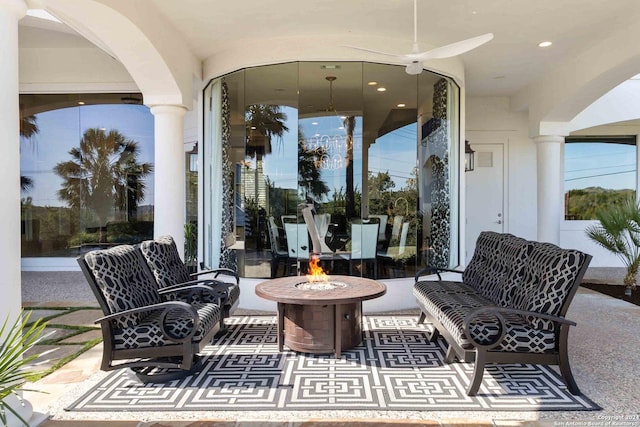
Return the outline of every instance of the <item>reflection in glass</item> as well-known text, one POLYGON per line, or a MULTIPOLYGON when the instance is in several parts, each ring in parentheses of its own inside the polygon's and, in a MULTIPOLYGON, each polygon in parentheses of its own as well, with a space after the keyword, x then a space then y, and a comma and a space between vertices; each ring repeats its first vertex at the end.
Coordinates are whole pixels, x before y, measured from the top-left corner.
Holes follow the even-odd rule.
POLYGON ((153 236, 153 119, 147 107, 134 104, 123 105, 121 94, 21 95, 21 188, 22 255, 26 257, 40 256, 71 257, 85 250, 120 243, 134 243, 153 236))
MULTIPOLYGON (((213 187, 220 176, 233 175, 235 207, 232 214, 236 232, 234 249, 238 256, 238 268, 242 276, 258 278, 307 273, 310 254, 319 257, 321 266, 330 274, 350 274, 381 278, 410 277, 424 264, 427 248, 438 254, 438 263, 452 266, 457 263, 458 117, 457 88, 450 80, 426 71, 419 76, 408 76, 402 67, 352 62, 326 64, 303 62, 252 68, 233 73, 213 82, 205 91, 210 107, 205 106, 211 126, 205 120, 205 141, 211 141, 212 155, 205 158, 205 167, 216 164, 216 141, 221 141, 223 154, 227 148, 232 167, 204 177, 213 187), (225 104, 214 96, 218 84, 228 88, 229 114, 225 114, 225 104), (229 121, 229 138, 217 133, 216 120, 229 121), (386 91, 377 91, 369 82, 384 84, 386 91)), ((215 228, 219 213, 212 209, 203 220, 215 228)), ((213 266, 220 261, 214 256, 207 261, 213 266)))

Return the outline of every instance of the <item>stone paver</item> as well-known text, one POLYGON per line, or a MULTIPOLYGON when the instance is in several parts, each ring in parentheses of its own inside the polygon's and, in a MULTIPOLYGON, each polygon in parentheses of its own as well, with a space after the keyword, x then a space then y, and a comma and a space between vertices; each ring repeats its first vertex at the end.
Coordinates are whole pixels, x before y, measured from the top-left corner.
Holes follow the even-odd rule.
POLYGON ((46 327, 44 330, 44 336, 47 341, 57 341, 65 338, 77 332, 76 330, 50 327, 46 327))
POLYGON ((29 322, 30 323, 34 322, 39 319, 43 319, 51 316, 55 316, 66 313, 66 310, 62 310, 40 309, 34 309, 32 310, 24 310, 24 314, 30 313, 29 322))
POLYGON ((97 330, 93 330, 89 331, 76 335, 70 337, 60 341, 61 344, 69 344, 84 343, 91 340, 96 339, 102 339, 102 334, 99 329, 97 330))
POLYGON ((33 369, 40 371, 48 369, 55 365, 60 359, 76 353, 82 349, 82 345, 38 345, 26 352, 27 356, 34 354, 38 354, 42 355, 33 362, 35 364, 33 369))
POLYGON ((74 325, 79 326, 94 327, 99 326, 95 324, 95 320, 103 316, 102 310, 97 309, 84 309, 65 314, 50 320, 49 324, 74 325))

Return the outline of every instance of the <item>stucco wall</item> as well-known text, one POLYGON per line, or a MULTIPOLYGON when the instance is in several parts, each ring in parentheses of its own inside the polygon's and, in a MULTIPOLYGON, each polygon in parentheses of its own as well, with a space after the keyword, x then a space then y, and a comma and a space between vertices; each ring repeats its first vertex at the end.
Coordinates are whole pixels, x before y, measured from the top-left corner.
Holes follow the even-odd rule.
POLYGON ((23 48, 19 49, 20 92, 50 93, 75 91, 79 92, 120 91, 138 91, 137 87, 133 80, 122 64, 97 48, 66 49, 62 48, 23 48))

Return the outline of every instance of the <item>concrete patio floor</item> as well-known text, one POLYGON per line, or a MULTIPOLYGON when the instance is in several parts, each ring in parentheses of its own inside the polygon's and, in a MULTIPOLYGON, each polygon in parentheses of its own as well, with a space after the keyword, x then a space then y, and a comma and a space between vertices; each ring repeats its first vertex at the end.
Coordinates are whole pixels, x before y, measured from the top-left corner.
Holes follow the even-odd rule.
MULTIPOLYGON (((640 307, 601 294, 581 287, 566 317, 578 323, 570 333, 570 359, 575 378, 584 395, 603 407, 602 411, 481 412, 460 411, 434 412, 427 407, 422 411, 257 411, 249 413, 240 411, 173 412, 97 413, 65 412, 64 407, 81 395, 107 373, 100 372, 101 345, 92 348, 74 360, 29 387, 46 393, 25 392, 25 396, 33 405, 35 411, 50 418, 39 425, 44 427, 109 426, 117 427, 142 426, 268 426, 402 426, 431 425, 452 426, 456 425, 537 426, 640 427, 640 406, 637 402, 640 380, 640 338, 640 307)), ((95 302, 81 274, 72 272, 49 275, 48 279, 35 273, 23 273, 23 299, 25 306, 37 307, 96 306, 95 302)), ((609 272, 599 271, 595 275, 605 281, 617 283, 620 272, 618 268, 609 272)), ((87 320, 76 315, 80 322, 87 320)))

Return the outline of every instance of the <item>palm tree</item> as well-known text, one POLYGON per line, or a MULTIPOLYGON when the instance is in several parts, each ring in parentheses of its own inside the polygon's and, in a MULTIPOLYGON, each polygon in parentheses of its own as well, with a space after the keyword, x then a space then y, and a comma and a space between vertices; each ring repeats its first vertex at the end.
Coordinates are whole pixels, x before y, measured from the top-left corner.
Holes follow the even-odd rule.
POLYGON ((600 224, 587 227, 586 232, 587 236, 599 245, 613 253, 623 261, 626 267, 626 274, 623 282, 626 287, 625 294, 630 295, 632 290, 636 288, 638 270, 640 266, 640 207, 632 196, 619 204, 606 206, 595 214, 600 224))
POLYGON ((37 117, 34 115, 28 115, 30 116, 25 116, 20 119, 20 136, 28 140, 32 137, 39 132, 39 128, 37 124, 37 117))
POLYGON ((345 211, 347 218, 352 218, 356 216, 355 203, 354 177, 353 152, 353 138, 356 121, 355 120, 355 116, 348 116, 344 119, 343 124, 346 130, 347 137, 346 144, 346 154, 345 158, 346 162, 346 202, 345 211))
MULTIPOLYGON (((28 141, 30 141, 32 137, 38 133, 39 129, 37 123, 37 117, 34 115, 30 115, 28 116, 21 117, 20 122, 19 130, 21 139, 28 141)), ((20 175, 20 185, 22 191, 27 191, 33 188, 33 182, 32 178, 25 176, 20 175)))
POLYGON ((281 141, 284 134, 289 130, 285 123, 287 119, 287 115, 280 110, 280 106, 268 104, 254 104, 248 106, 245 112, 245 119, 248 128, 247 135, 247 155, 253 157, 257 154, 261 157, 263 155, 271 152, 271 139, 274 137, 281 141))
POLYGON ((144 197, 146 187, 142 179, 152 171, 152 165, 148 163, 139 163, 137 159, 139 152, 138 143, 127 138, 115 129, 107 133, 102 129, 92 128, 85 131, 78 147, 72 148, 69 153, 73 159, 56 164, 53 171, 63 179, 62 187, 57 193, 59 199, 67 202, 71 208, 88 208, 94 211, 102 227, 106 223, 110 213, 115 209, 122 212, 131 210, 130 204, 137 205, 144 197))

